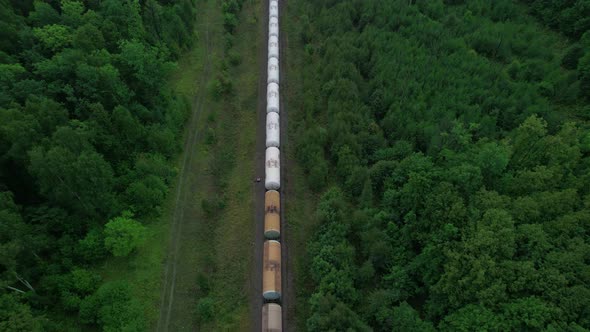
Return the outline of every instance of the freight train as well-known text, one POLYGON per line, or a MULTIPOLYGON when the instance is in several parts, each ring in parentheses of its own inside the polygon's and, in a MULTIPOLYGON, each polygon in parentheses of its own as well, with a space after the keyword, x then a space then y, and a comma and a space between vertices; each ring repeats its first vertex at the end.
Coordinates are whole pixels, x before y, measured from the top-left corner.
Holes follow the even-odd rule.
POLYGON ((265 239, 263 252, 262 295, 264 303, 262 309, 262 332, 275 332, 282 331, 282 308, 280 303, 282 298, 281 279, 281 206, 280 194, 281 182, 280 151, 280 103, 279 30, 279 2, 275 0, 269 0, 268 52, 267 73, 266 138, 265 169, 265 198, 264 235, 265 239))

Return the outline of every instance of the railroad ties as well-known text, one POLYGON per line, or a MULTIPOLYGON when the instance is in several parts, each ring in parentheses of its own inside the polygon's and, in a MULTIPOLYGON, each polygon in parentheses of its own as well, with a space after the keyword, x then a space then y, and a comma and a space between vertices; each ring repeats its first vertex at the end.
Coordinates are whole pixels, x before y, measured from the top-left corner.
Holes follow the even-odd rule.
POLYGON ((264 303, 262 309, 262 332, 277 332, 282 331, 282 312, 281 301, 282 297, 281 278, 281 217, 280 196, 281 178, 280 155, 280 123, 279 119, 280 107, 279 75, 280 71, 279 64, 279 0, 269 0, 269 23, 267 71, 267 98, 265 172, 265 186, 266 190, 265 197, 264 234, 265 239, 263 255, 263 270, 262 277, 263 281, 262 294, 264 303))

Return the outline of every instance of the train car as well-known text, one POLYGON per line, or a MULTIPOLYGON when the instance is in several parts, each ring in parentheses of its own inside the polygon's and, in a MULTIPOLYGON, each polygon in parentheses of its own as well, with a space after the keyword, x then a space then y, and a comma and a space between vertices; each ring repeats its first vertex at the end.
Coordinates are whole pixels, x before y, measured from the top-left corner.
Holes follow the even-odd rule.
POLYGON ((278 239, 280 236, 280 195, 278 191, 274 190, 268 190, 265 195, 265 207, 264 230, 264 234, 267 239, 278 239))
POLYGON ((269 37, 272 36, 276 36, 278 39, 279 35, 279 22, 278 17, 270 17, 269 22, 269 37))
POLYGON ((269 35, 268 48, 268 58, 279 58, 279 41, 277 36, 271 35, 270 37, 269 35))
POLYGON ((274 147, 266 148, 265 169, 265 188, 268 190, 278 190, 280 187, 280 152, 278 148, 274 147))
POLYGON ((263 297, 267 300, 279 300, 281 296, 281 246, 280 242, 273 240, 267 240, 264 244, 263 269, 263 297))
POLYGON ((266 147, 273 147, 280 148, 280 119, 278 113, 273 112, 267 113, 266 122, 266 147))
POLYGON ((267 113, 273 112, 278 113, 280 113, 280 103, 279 86, 278 84, 273 82, 274 83, 269 83, 267 86, 267 107, 266 109, 267 113))
POLYGON ((269 17, 279 17, 279 8, 278 1, 271 0, 269 6, 269 17))
POLYGON ((276 57, 272 57, 268 59, 268 68, 267 83, 275 83, 279 84, 279 61, 276 57))
POLYGON ((280 305, 275 303, 268 303, 263 305, 262 312, 262 332, 282 332, 282 309, 280 305))

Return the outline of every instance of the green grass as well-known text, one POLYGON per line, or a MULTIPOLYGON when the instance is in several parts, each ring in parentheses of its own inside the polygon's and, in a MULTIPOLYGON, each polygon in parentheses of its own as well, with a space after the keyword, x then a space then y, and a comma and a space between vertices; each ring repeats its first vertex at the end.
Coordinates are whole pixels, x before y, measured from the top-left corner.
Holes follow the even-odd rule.
POLYGON ((253 183, 255 155, 257 92, 258 73, 257 54, 258 23, 256 18, 260 12, 260 1, 246 1, 241 15, 233 49, 241 58, 241 64, 228 70, 233 79, 234 93, 224 101, 222 110, 217 114, 215 133, 218 139, 217 148, 212 151, 213 159, 204 175, 208 189, 200 192, 195 199, 194 203, 200 206, 200 202, 208 195, 219 195, 225 197, 226 207, 211 221, 209 232, 203 235, 203 260, 198 266, 204 271, 203 275, 209 281, 210 289, 205 295, 204 291, 199 295, 214 300, 216 313, 212 322, 202 322, 201 330, 243 331, 251 329, 249 301, 250 290, 249 279, 253 262, 254 221, 253 183), (223 186, 211 176, 214 172, 213 167, 221 167, 221 181, 227 185, 223 186), (218 161, 223 161, 230 160, 227 164, 218 161))
POLYGON ((165 253, 167 242, 162 240, 168 238, 168 221, 162 218, 153 221, 147 224, 147 228, 146 245, 141 246, 134 254, 128 257, 113 257, 107 260, 97 271, 103 276, 104 281, 125 280, 132 286, 134 297, 142 303, 145 303, 145 313, 147 322, 151 322, 158 317, 158 306, 161 282, 160 278, 161 272, 161 263, 165 253))

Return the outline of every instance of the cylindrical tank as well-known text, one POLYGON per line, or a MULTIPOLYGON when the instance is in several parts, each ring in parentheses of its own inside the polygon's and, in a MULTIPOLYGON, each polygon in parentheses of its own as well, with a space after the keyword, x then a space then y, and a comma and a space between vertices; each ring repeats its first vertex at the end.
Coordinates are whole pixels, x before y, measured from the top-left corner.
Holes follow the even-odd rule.
POLYGON ((272 240, 267 240, 264 244, 263 271, 263 297, 267 300, 278 300, 281 296, 281 245, 278 241, 272 240))
POLYGON ((278 39, 279 33, 279 22, 278 17, 270 17, 269 22, 269 36, 276 36, 278 39))
POLYGON ((280 100, 279 93, 279 86, 278 84, 273 82, 274 83, 269 83, 267 86, 267 113, 272 112, 274 112, 279 113, 279 104, 280 100))
POLYGON ((269 83, 273 82, 278 84, 279 82, 279 62, 277 58, 273 57, 272 57, 268 59, 268 68, 267 83, 269 83))
POLYGON ((278 191, 272 190, 268 190, 265 195, 265 219, 264 234, 266 238, 271 239, 278 239, 280 236, 280 195, 278 191))
POLYGON ((280 148, 280 121, 278 113, 272 112, 267 113, 266 122, 266 147, 273 147, 280 148))
POLYGON ((275 303, 268 303, 263 305, 262 312, 262 332, 282 332, 282 309, 280 305, 275 303))
POLYGON ((271 58, 279 58, 279 44, 278 37, 274 35, 270 35, 272 36, 269 36, 268 49, 268 57, 271 58))
POLYGON ((274 147, 270 147, 266 149, 266 159, 265 170, 266 175, 265 182, 265 186, 267 190, 278 190, 280 187, 280 152, 278 148, 274 147))
POLYGON ((269 8, 269 17, 277 17, 278 19, 279 13, 278 1, 270 1, 269 8))

